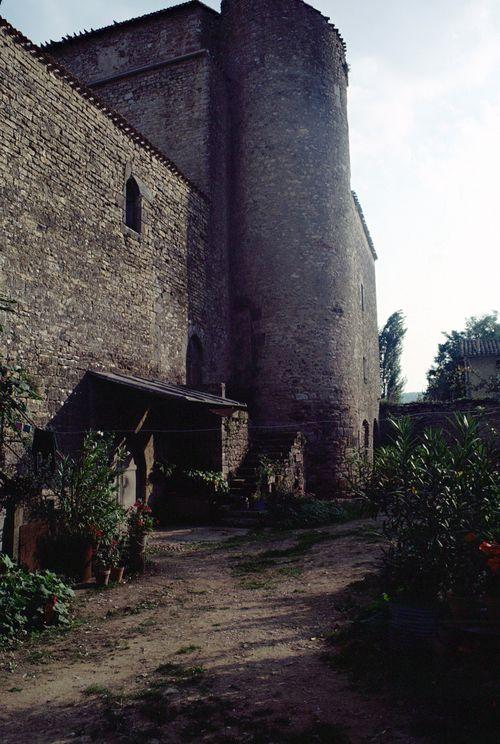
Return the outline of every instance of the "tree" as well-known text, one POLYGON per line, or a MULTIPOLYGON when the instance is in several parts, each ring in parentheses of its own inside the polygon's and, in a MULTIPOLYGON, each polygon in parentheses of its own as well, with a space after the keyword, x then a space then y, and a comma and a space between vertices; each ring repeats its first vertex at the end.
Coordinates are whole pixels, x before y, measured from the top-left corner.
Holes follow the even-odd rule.
MULTIPOLYGON (((18 426, 27 420, 29 400, 39 400, 35 388, 23 367, 0 360, 0 485, 2 481, 2 471, 7 461, 7 453, 16 454, 15 449, 17 445, 24 442, 24 438, 18 426)), ((16 303, 0 295, 0 311, 14 313, 16 303)), ((0 324, 0 334, 4 329, 0 324)))
POLYGON ((388 402, 395 403, 399 402, 406 380, 402 377, 401 358, 406 330, 404 313, 400 310, 391 315, 383 328, 379 333, 380 367, 382 398, 388 402))
POLYGON ((466 393, 466 370, 461 347, 463 340, 500 340, 500 327, 497 310, 478 317, 472 316, 466 319, 464 331, 458 331, 454 330, 449 333, 444 333, 446 341, 438 346, 438 351, 433 365, 427 374, 428 387, 424 397, 428 400, 438 400, 445 401, 465 397, 466 393))

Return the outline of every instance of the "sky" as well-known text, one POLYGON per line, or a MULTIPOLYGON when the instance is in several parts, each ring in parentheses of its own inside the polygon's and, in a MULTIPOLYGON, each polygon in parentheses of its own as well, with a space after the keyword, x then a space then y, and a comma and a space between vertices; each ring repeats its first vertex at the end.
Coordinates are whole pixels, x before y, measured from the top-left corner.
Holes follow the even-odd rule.
MULTIPOLYGON (((500 204, 500 0, 313 0, 309 3, 331 18, 347 42, 350 68, 349 111, 351 138, 352 186, 359 196, 380 258, 377 265, 379 325, 383 325, 391 313, 401 309, 405 313, 408 330, 402 362, 408 391, 424 390, 426 376, 444 331, 461 330, 467 317, 499 309, 500 241, 497 226, 500 204)), ((177 4, 162 0, 2 0, 1 13, 17 28, 37 43, 79 30, 94 28, 177 4)), ((218 9, 219 2, 207 0, 206 4, 218 9)))

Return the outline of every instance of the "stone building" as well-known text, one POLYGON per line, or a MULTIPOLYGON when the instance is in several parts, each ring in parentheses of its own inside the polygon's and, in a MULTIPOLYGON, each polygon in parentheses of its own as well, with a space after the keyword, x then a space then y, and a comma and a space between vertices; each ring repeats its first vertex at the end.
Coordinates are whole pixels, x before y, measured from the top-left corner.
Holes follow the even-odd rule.
POLYGON ((461 350, 465 371, 466 394, 469 399, 500 398, 500 341, 494 339, 490 340, 474 339, 462 341, 461 350))
POLYGON ((129 447, 138 496, 147 493, 148 473, 156 456, 189 457, 201 465, 237 475, 263 451, 277 452, 297 467, 297 489, 333 495, 344 471, 346 454, 357 446, 371 451, 378 414, 379 383, 374 248, 358 200, 351 190, 347 109, 348 70, 344 41, 329 20, 301 0, 223 0, 220 14, 196 0, 38 48, 0 20, 0 293, 18 301, 19 314, 8 318, 1 355, 22 362, 36 381, 42 398, 32 406, 31 421, 39 429, 55 432, 59 448, 77 447, 83 431, 96 427, 123 433, 129 447), (305 440, 306 485, 302 483, 300 443, 305 440))

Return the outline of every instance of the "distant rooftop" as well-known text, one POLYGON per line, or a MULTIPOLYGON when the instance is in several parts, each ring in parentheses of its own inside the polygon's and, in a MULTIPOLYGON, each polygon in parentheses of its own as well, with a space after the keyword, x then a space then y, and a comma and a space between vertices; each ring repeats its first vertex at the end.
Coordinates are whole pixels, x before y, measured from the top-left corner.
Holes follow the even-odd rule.
POLYGON ((190 0, 187 2, 181 3, 167 8, 120 22, 115 22, 108 26, 97 29, 84 30, 67 36, 61 40, 48 42, 42 45, 43 50, 49 51, 64 45, 77 42, 81 39, 103 35, 116 30, 125 28, 144 23, 157 18, 185 11, 189 9, 199 7, 217 16, 220 14, 204 3, 199 0, 190 0))
POLYGON ((466 340, 461 342, 461 352, 464 357, 495 356, 500 356, 500 340, 489 340, 473 339, 471 340, 466 340))

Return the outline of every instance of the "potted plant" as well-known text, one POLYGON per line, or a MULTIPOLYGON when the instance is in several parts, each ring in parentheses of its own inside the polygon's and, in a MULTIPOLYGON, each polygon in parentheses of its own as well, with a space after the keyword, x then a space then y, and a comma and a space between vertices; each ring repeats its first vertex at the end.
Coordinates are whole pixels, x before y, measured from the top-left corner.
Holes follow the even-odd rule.
POLYGON ((101 587, 106 587, 109 583, 111 573, 112 551, 111 542, 101 541, 95 555, 94 564, 94 571, 96 582, 96 586, 101 587))
POLYGON ((109 544, 111 538, 125 518, 125 513, 116 498, 118 467, 115 463, 121 458, 114 458, 112 441, 99 432, 91 432, 85 436, 81 453, 78 458, 62 457, 58 460, 51 490, 42 492, 37 508, 43 518, 49 524, 54 555, 52 561, 57 567, 87 583, 91 578, 93 555, 100 550, 101 544, 109 544))
POLYGON ((121 534, 112 540, 110 548, 111 568, 110 582, 119 584, 123 582, 123 577, 125 569, 125 565, 127 545, 127 538, 126 534, 121 534))
POLYGON ((154 521, 151 508, 144 502, 138 501, 135 505, 130 508, 128 512, 128 534, 129 564, 132 570, 137 571, 144 571, 145 565, 145 555, 148 535, 154 530, 154 521))

